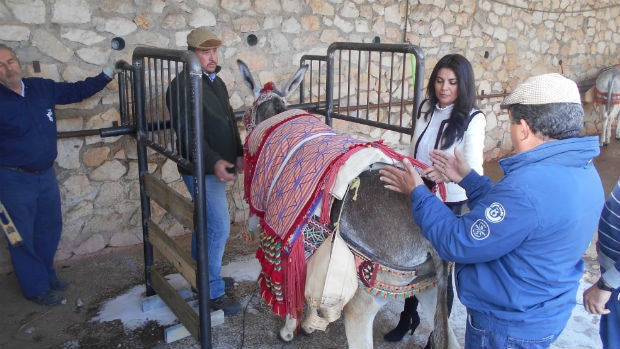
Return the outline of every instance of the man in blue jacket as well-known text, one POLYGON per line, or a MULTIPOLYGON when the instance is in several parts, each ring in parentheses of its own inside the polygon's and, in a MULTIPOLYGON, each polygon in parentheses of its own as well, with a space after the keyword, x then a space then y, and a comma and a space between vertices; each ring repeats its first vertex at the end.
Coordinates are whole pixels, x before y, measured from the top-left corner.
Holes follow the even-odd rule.
POLYGON ((596 229, 604 199, 603 187, 592 161, 599 153, 598 137, 579 137, 583 124, 584 113, 577 85, 572 81, 558 74, 546 74, 532 77, 522 83, 502 102, 501 107, 508 110, 512 143, 516 154, 499 161, 505 175, 495 186, 490 179, 471 170, 460 153, 449 154, 441 151, 434 151, 431 158, 435 166, 442 169, 445 176, 465 189, 470 200, 470 212, 458 218, 432 193, 427 190, 421 177, 408 161, 404 161, 405 170, 390 166, 382 169, 382 178, 388 189, 411 195, 414 219, 444 260, 456 261, 456 284, 458 296, 468 311, 465 348, 547 348, 555 341, 564 328, 576 303, 576 292, 585 267, 582 257, 596 229))
POLYGON ((60 195, 53 165, 57 155, 57 122, 54 105, 76 103, 93 95, 104 88, 113 79, 114 67, 107 67, 98 75, 76 83, 56 82, 48 79, 36 78, 24 78, 20 63, 12 49, 0 43, 0 199, 22 237, 23 243, 18 246, 8 245, 14 270, 25 297, 39 304, 51 306, 60 304, 64 299, 55 292, 67 289, 67 283, 58 278, 53 267, 54 256, 60 239, 62 228, 62 219, 60 195))
POLYGON ((597 283, 583 293, 583 303, 585 308, 589 313, 601 315, 600 326, 600 335, 604 349, 620 348, 620 179, 619 179, 607 200, 600 216, 597 246, 598 258, 601 269, 601 276, 597 283))

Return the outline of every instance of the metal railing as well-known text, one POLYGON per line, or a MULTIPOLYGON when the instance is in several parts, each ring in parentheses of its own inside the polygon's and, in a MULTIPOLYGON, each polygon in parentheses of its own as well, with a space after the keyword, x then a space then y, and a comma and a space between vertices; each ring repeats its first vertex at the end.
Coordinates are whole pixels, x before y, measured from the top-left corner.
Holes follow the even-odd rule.
POLYGON ((146 296, 158 294, 192 335, 199 340, 202 348, 211 348, 211 321, 209 303, 208 259, 206 245, 206 196, 204 180, 205 166, 203 153, 204 149, 204 129, 202 111, 202 70, 198 59, 192 51, 139 47, 134 50, 131 65, 125 63, 117 66, 121 71, 119 75, 119 94, 121 125, 99 130, 102 137, 130 134, 135 136, 137 144, 144 251, 146 296), (153 173, 149 172, 148 148, 176 162, 178 166, 191 172, 194 178, 193 202, 176 191, 153 173), (192 227, 197 236, 197 261, 193 260, 190 254, 175 243, 151 217, 151 202, 156 203, 186 227, 192 227), (198 314, 154 267, 154 248, 183 275, 190 285, 199 290, 198 314), (175 79, 186 83, 171 84, 175 79))

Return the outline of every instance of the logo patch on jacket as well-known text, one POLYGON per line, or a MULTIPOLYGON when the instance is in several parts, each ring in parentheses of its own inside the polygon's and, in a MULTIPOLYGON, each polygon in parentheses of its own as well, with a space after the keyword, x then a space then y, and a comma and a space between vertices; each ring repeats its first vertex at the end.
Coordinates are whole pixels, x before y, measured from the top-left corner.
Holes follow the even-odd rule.
POLYGON ((50 120, 48 121, 53 122, 53 113, 52 109, 48 109, 46 115, 46 117, 50 120))
POLYGON ((502 221, 505 217, 506 213, 505 208, 500 203, 496 202, 493 202, 485 211, 485 218, 491 223, 498 223, 502 221))
POLYGON ((472 224, 471 228, 470 233, 473 238, 477 240, 483 240, 489 237, 490 235, 490 228, 486 221, 482 220, 483 219, 478 219, 472 224))

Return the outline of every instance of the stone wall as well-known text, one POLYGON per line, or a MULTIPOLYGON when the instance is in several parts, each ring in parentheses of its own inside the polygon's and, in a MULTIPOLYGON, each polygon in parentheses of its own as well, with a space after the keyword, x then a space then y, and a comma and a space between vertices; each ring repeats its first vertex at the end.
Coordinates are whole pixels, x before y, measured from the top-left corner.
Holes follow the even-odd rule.
MULTIPOLYGON (((384 43, 410 42, 421 47, 426 57, 426 78, 438 59, 448 53, 462 53, 471 61, 475 71, 479 106, 487 115, 486 160, 507 155, 511 149, 507 116, 499 108, 502 94, 530 75, 548 72, 559 72, 579 82, 592 78, 599 69, 618 62, 620 7, 616 0, 538 1, 512 0, 412 0, 401 2, 378 0, 99 0, 0 0, 0 41, 16 49, 27 76, 40 76, 57 80, 74 81, 98 73, 104 64, 120 59, 130 62, 133 48, 140 46, 185 49, 187 32, 196 27, 209 26, 220 35, 226 45, 220 49, 222 76, 229 86, 234 109, 242 109, 251 103, 251 96, 242 83, 234 62, 238 57, 248 62, 261 81, 282 82, 294 72, 303 54, 325 55, 328 45, 335 41, 370 42, 377 38, 384 43), (121 51, 110 50, 110 38, 123 37, 128 45, 121 51), (250 33, 258 38, 256 45, 247 43, 250 33)), ((62 192, 65 227, 57 258, 63 259, 99 251, 107 247, 135 244, 141 241, 139 198, 135 142, 128 136, 102 139, 98 136, 60 138, 56 167, 62 192)), ((117 85, 114 81, 103 91, 82 103, 58 107, 59 132, 107 127, 119 119, 117 104, 117 85)), ((150 154, 149 168, 180 191, 187 194, 172 162, 157 154, 150 154)), ((155 207, 154 215, 171 234, 182 234, 188 231, 155 207)), ((245 217, 238 183, 231 187, 230 194, 235 220, 245 217)), ((586 132, 594 135, 601 128, 598 118, 588 113, 586 132)), ((0 253, 0 271, 12 269, 5 247, 0 253)))

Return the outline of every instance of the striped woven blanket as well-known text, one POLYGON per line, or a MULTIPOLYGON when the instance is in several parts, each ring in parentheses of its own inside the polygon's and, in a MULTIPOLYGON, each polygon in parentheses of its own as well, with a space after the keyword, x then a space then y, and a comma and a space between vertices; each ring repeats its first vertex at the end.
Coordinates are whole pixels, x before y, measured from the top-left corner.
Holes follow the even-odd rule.
POLYGON ((353 168, 349 176, 356 176, 362 170, 364 162, 357 153, 369 161, 382 161, 390 163, 394 160, 399 161, 404 157, 379 142, 371 142, 355 139, 337 133, 317 117, 301 110, 293 109, 269 118, 258 125, 247 136, 245 146, 245 199, 250 207, 250 212, 260 218, 263 229, 260 238, 260 245, 256 254, 262 269, 259 278, 261 294, 275 313, 282 316, 289 315, 298 319, 303 310, 306 260, 303 237, 309 226, 328 226, 330 221, 329 213, 332 197, 331 190, 340 186, 336 183, 339 176, 339 169, 353 168), (345 163, 349 158, 355 159, 356 165, 345 163))

